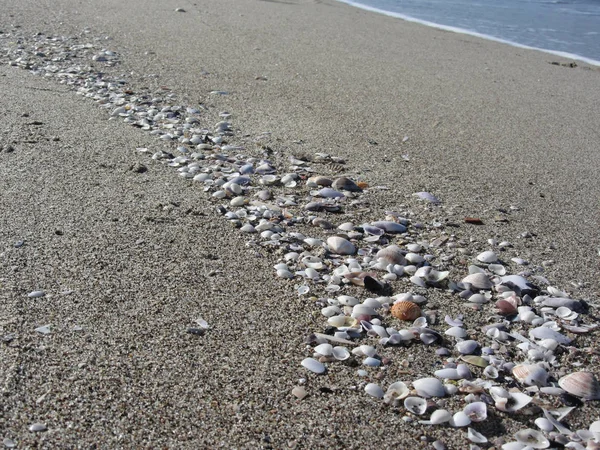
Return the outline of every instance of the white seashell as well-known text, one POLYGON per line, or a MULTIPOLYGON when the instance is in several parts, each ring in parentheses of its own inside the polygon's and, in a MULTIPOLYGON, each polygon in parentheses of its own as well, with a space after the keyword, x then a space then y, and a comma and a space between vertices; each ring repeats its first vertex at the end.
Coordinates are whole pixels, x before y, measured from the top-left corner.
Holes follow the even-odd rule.
POLYGON ((487 407, 485 403, 478 401, 479 402, 468 403, 462 411, 469 417, 472 422, 481 422, 487 419, 487 407))
POLYGON ((360 316, 375 316, 377 315, 377 311, 373 308, 363 304, 358 304, 353 307, 351 316, 355 318, 359 317, 360 316))
POLYGON ((357 346, 356 350, 359 350, 361 355, 369 357, 373 357, 376 355, 377 351, 374 346, 366 345, 362 345, 358 347, 357 346))
POLYGON ((412 195, 415 196, 422 200, 424 200, 432 203, 436 205, 440 203, 440 200, 436 197, 430 193, 426 192, 418 192, 412 195))
POLYGON ((488 270, 496 275, 500 276, 504 276, 506 273, 506 269, 503 265, 499 264, 491 264, 488 266, 488 270))
POLYGON ((39 298, 45 296, 46 294, 45 292, 41 290, 36 290, 38 291, 33 291, 28 294, 28 297, 31 298, 39 298))
POLYGON ((479 346, 479 342, 472 340, 465 340, 457 343, 455 347, 462 355, 469 355, 474 353, 479 346))
POLYGON ((378 221, 371 223, 371 225, 384 230, 385 232, 393 234, 406 232, 407 230, 406 226, 396 222, 390 221, 378 221))
POLYGON ((521 364, 516 366, 512 369, 512 373, 518 381, 522 383, 530 386, 535 385, 539 387, 547 385, 548 372, 542 367, 537 365, 531 364, 521 364))
POLYGON ((433 373, 436 377, 444 379, 457 380, 462 378, 458 373, 457 369, 451 368, 444 368, 446 369, 437 370, 433 373))
POLYGON ((467 436, 470 441, 474 443, 487 443, 488 439, 480 433, 473 429, 469 427, 468 430, 467 436))
POLYGON ((246 224, 240 228, 240 232, 241 231, 245 233, 255 233, 256 231, 254 227, 250 224, 246 224))
POLYGON ((488 276, 482 273, 475 273, 470 275, 469 275, 462 280, 462 283, 468 283, 476 289, 487 290, 492 289, 493 285, 492 281, 490 280, 488 276))
POLYGON ((460 412, 455 413, 452 418, 449 422, 450 425, 454 427, 463 427, 467 426, 471 424, 471 419, 462 411, 458 411, 460 412))
POLYGON ((290 279, 294 277, 294 274, 288 270, 286 269, 278 269, 276 273, 278 277, 288 279, 290 279))
POLYGON ((363 362, 362 364, 369 367, 378 367, 381 365, 381 361, 375 358, 371 357, 367 357, 363 362))
POLYGON ((448 328, 445 332, 446 335, 461 339, 467 336, 467 332, 461 327, 455 327, 448 328))
POLYGON ((409 263, 413 264, 418 265, 424 262, 425 261, 423 257, 423 256, 420 255, 415 253, 406 253, 405 258, 409 263))
POLYGON ((333 352, 333 347, 332 345, 328 343, 317 345, 314 349, 315 352, 323 356, 331 356, 333 352))
POLYGON ((337 360, 343 361, 348 359, 350 357, 350 353, 345 347, 337 346, 332 348, 332 353, 333 357, 337 360))
POLYGON ((383 398, 384 396, 384 392, 382 388, 378 385, 374 383, 370 383, 365 386, 365 392, 369 395, 376 398, 383 398))
POLYGON ((542 417, 540 417, 536 419, 534 423, 543 431, 548 432, 552 431, 554 428, 553 424, 547 419, 542 417))
POLYGON ((412 383, 417 392, 417 394, 421 396, 426 398, 433 397, 443 397, 447 394, 442 383, 439 379, 435 378, 423 378, 414 381, 412 383))
POLYGON ((514 436, 518 442, 531 448, 546 448, 550 446, 550 443, 546 437, 540 432, 536 430, 532 429, 525 429, 517 432, 514 436))
POLYGON ((485 251, 477 255, 477 260, 481 262, 489 264, 497 262, 498 258, 496 254, 492 251, 485 251))
POLYGON ((494 379, 498 378, 499 374, 498 369, 492 365, 488 365, 483 371, 483 373, 487 378, 494 379))
POLYGON ((334 316, 329 318, 327 321, 328 324, 336 328, 349 327, 356 325, 357 322, 356 319, 343 315, 337 315, 339 316, 334 316))
POLYGON ((301 400, 305 398, 308 394, 303 386, 297 386, 292 389, 292 393, 297 399, 301 400))
POLYGON ((405 398, 409 395, 409 390, 405 383, 399 381, 390 385, 387 390, 384 396, 384 402, 393 406, 398 406, 399 401, 405 398))
POLYGON ((340 304, 342 305, 353 306, 357 305, 360 301, 356 298, 351 296, 346 295, 342 295, 337 298, 340 304))
POLYGON ((356 251, 356 247, 349 241, 343 238, 337 236, 333 236, 327 239, 327 244, 331 252, 335 254, 342 255, 353 255, 356 251))
POLYGON ((402 251, 397 245, 389 245, 378 252, 376 256, 379 260, 383 261, 387 264, 391 264, 404 266, 406 264, 406 260, 402 251))
POLYGON ((555 315, 560 318, 564 320, 573 320, 577 318, 579 314, 564 306, 560 306, 562 307, 557 308, 555 312, 555 315))
POLYGON ((451 420, 452 418, 452 414, 448 411, 444 409, 438 409, 431 414, 429 422, 435 425, 445 423, 451 420))
POLYGON ((51 333, 50 325, 44 325, 46 326, 41 326, 35 329, 34 331, 38 332, 38 333, 46 335, 51 333))
POLYGON ((321 311, 322 315, 329 318, 343 313, 341 309, 337 306, 333 305, 334 306, 329 306, 322 309, 321 311))
POLYGON ((541 339, 553 339, 560 344, 569 344, 571 341, 571 339, 549 328, 544 326, 540 326, 529 331, 530 338, 541 339))
POLYGON ((353 223, 349 222, 347 222, 340 224, 338 227, 338 229, 349 232, 350 231, 354 231, 355 227, 353 223))
POLYGON ((407 397, 404 401, 404 407, 410 412, 416 415, 421 415, 425 413, 427 409, 427 402, 425 399, 418 397, 407 397))
POLYGON ((316 360, 312 358, 306 358, 302 361, 301 365, 307 369, 308 370, 315 373, 320 374, 324 373, 326 371, 326 367, 323 364, 316 360))

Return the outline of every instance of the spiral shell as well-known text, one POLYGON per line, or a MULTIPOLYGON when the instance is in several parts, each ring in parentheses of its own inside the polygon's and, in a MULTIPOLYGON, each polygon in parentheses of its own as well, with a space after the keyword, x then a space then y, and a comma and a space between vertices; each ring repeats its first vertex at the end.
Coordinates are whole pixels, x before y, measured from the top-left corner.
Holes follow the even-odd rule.
POLYGON ((407 321, 411 321, 416 319, 421 316, 421 311, 420 307, 416 304, 412 302, 408 301, 399 301, 392 306, 391 311, 392 315, 397 318, 401 320, 407 321))

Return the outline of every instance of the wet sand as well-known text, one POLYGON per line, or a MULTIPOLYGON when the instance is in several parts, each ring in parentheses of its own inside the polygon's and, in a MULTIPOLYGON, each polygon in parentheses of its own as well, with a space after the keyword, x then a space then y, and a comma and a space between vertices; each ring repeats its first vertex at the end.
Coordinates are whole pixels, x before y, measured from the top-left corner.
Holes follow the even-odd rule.
MULTIPOLYGON (((401 420, 403 414, 365 396, 354 368, 332 365, 326 377, 308 376, 299 361, 312 353, 302 344, 306 335, 324 327, 318 308, 296 295, 291 284, 274 279, 274 256, 245 246, 245 239, 217 216, 206 194, 134 148, 162 148, 152 136, 107 118, 107 113, 61 85, 4 65, 0 69, 1 126, 0 179, 0 335, 13 336, 0 345, 0 436, 15 439, 20 448, 129 447, 225 448, 344 448, 429 446, 425 440, 443 439, 450 448, 466 448, 465 432, 447 428, 416 427, 401 420), (185 332, 200 315, 213 327, 202 337, 185 332), (307 378, 308 398, 298 402, 290 393, 300 378, 307 378), (27 429, 34 421, 47 424, 48 432, 31 434, 27 429), (52 334, 40 337, 33 329, 51 323, 52 334), (48 296, 31 300, 26 293, 43 288, 48 296), (129 170, 135 163, 147 166, 145 174, 129 170)), ((574 68, 550 64, 571 62, 554 56, 419 26, 333 2, 139 2, 103 1, 100 7, 62 0, 50 3, 9 1, 0 20, 0 30, 7 32, 16 24, 27 33, 79 34, 87 26, 91 36, 107 36, 106 47, 120 52, 122 74, 134 86, 167 86, 187 104, 206 104, 212 111, 229 110, 239 135, 272 132, 270 143, 280 154, 327 152, 346 158, 355 175, 390 190, 371 190, 369 215, 380 218, 385 210, 412 209, 415 220, 457 223, 456 234, 484 251, 489 237, 515 243, 508 256, 520 256, 539 266, 550 260, 543 274, 556 285, 593 304, 598 298, 598 234, 600 71, 583 63, 574 68), (411 194, 428 190, 443 200, 440 209, 423 206, 411 194), (465 216, 482 218, 484 226, 474 227, 462 223, 465 216), (223 97, 208 94, 215 89, 229 92, 223 97), (586 282, 576 291, 570 282, 586 282), (533 238, 519 238, 527 230, 533 238)), ((393 363, 382 383, 428 375, 439 363, 432 348, 413 346, 388 351, 393 363), (410 362, 411 376, 401 375, 403 360, 410 362)), ((517 431, 528 420, 494 412, 477 429, 492 440, 517 431)), ((572 419, 573 430, 599 415, 597 404, 587 403, 572 419)), ((442 313, 461 311, 438 292, 430 294, 442 313)), ((486 316, 475 313, 467 327, 477 329, 486 316)), ((597 356, 581 357, 588 368, 598 368, 597 356)))

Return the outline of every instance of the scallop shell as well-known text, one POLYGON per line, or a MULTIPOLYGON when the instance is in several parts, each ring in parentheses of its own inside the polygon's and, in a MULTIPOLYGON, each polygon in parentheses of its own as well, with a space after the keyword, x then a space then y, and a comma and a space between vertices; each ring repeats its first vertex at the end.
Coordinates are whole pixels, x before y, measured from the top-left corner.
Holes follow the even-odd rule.
POLYGON ((462 280, 462 283, 468 283, 476 289, 488 290, 492 288, 493 284, 489 277, 483 273, 475 273, 469 275, 462 280))
POLYGON ((333 236, 327 239, 327 244, 331 252, 335 254, 342 255, 353 255, 356 251, 356 247, 348 240, 338 236, 333 236))
POLYGON ((570 394, 589 400, 595 400, 600 399, 600 384, 591 372, 579 371, 565 376, 559 379, 558 383, 560 387, 570 394))
POLYGON ((395 317, 401 320, 407 321, 411 321, 416 319, 421 316, 421 310, 419 306, 415 303, 408 301, 399 301, 392 306, 391 310, 391 314, 395 317))
POLYGON ((513 374, 517 380, 524 384, 529 385, 535 385, 541 387, 547 385, 548 373, 543 367, 533 364, 521 364, 516 366, 512 370, 513 374))

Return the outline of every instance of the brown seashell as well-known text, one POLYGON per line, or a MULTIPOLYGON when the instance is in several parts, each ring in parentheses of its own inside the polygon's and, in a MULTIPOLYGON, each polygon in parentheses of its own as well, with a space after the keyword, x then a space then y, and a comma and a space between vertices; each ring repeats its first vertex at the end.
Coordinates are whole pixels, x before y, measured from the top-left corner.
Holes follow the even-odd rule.
POLYGON ((402 251, 397 245, 390 245, 380 250, 379 250, 376 256, 383 261, 388 264, 397 264, 404 265, 406 264, 406 260, 402 251))
POLYGON ((517 312, 517 307, 511 302, 504 299, 502 299, 497 301, 495 305, 501 314, 505 315, 509 315, 516 314, 517 312))
POLYGON ((359 188, 364 189, 365 189, 369 187, 369 184, 366 182, 360 181, 356 183, 359 188))
POLYGON ((560 387, 569 393, 576 396, 581 397, 587 400, 593 400, 600 399, 600 384, 591 372, 581 371, 565 376, 559 379, 558 383, 560 387))
POLYGON ((392 315, 397 318, 401 320, 410 321, 414 320, 421 316, 421 311, 420 307, 416 304, 412 302, 408 301, 399 301, 392 306, 391 311, 392 315))

